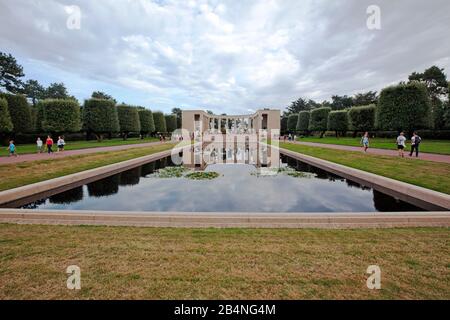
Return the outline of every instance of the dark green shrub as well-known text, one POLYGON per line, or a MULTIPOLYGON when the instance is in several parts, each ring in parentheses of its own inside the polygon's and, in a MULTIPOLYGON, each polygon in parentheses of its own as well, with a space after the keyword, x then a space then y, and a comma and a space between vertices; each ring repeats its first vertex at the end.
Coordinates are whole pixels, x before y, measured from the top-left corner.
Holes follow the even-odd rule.
POLYGON ((321 133, 320 137, 322 138, 324 134, 327 129, 328 119, 328 114, 330 113, 331 109, 332 108, 326 107, 321 107, 323 108, 318 108, 311 111, 310 117, 309 130, 312 131, 318 131, 321 133))
POLYGON ((13 125, 13 129, 15 133, 23 133, 30 132, 33 126, 32 125, 30 106, 28 104, 25 95, 17 95, 1 93, 0 98, 3 98, 7 100, 8 108, 11 120, 13 125))
POLYGON ((337 138, 338 136, 339 131, 340 132, 344 134, 348 129, 348 114, 347 110, 340 110, 338 111, 331 111, 328 116, 328 130, 337 132, 336 133, 337 138))
POLYGON ((152 112, 150 110, 146 109, 141 109, 137 112, 139 113, 139 117, 141 128, 141 132, 143 138, 146 135, 155 131, 155 126, 152 112))
POLYGON ((165 115, 166 128, 167 132, 171 133, 177 129, 177 116, 174 114, 170 114, 172 115, 165 115))
POLYGON ((13 130, 13 124, 9 113, 7 100, 3 98, 0 98, 0 133, 5 133, 12 132, 13 130))
POLYGON ((46 132, 58 133, 71 132, 75 132, 80 130, 80 109, 78 103, 72 99, 46 99, 38 103, 40 112, 39 118, 40 124, 37 126, 46 132))
POLYGON ((114 101, 110 100, 102 99, 90 99, 85 101, 83 109, 83 124, 84 128, 88 133, 90 132, 94 133, 99 141, 103 140, 103 135, 109 133, 119 132, 120 129, 117 111, 114 101))
POLYGON ((377 125, 380 130, 387 130, 406 131, 410 133, 416 129, 429 128, 431 124, 431 104, 428 95, 426 85, 414 81, 407 84, 401 84, 383 89, 380 94, 377 112, 377 125))
POLYGON ((353 107, 349 110, 348 114, 349 122, 349 129, 355 132, 355 134, 360 131, 366 132, 367 131, 371 131, 375 130, 376 106, 374 105, 370 105, 364 106, 353 107))
POLYGON ((297 131, 301 131, 306 134, 308 134, 309 123, 310 119, 310 111, 302 111, 299 113, 297 125, 296 127, 297 131))
POLYGON ((124 139, 127 139, 128 134, 131 132, 140 132, 141 129, 139 116, 138 109, 135 107, 123 104, 117 106, 117 110, 119 122, 120 131, 122 134, 124 139))
POLYGON ((289 132, 295 132, 296 130, 298 119, 298 114, 292 114, 290 115, 289 115, 287 123, 287 128, 289 132))
POLYGON ((158 111, 159 112, 154 112, 153 115, 155 127, 155 131, 160 133, 164 133, 168 131, 167 130, 165 118, 163 113, 158 111))

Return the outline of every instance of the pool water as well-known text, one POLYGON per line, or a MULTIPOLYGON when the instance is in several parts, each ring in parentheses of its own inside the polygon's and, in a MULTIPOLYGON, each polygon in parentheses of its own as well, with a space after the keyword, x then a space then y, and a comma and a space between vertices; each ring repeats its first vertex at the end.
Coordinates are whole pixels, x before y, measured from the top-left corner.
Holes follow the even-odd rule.
POLYGON ((268 176, 259 174, 259 169, 252 165, 240 164, 215 164, 207 166, 205 171, 219 172, 220 177, 209 180, 194 180, 184 177, 175 177, 163 178, 158 175, 158 169, 175 166, 169 158, 165 158, 49 197, 23 206, 23 208, 48 209, 127 211, 216 212, 364 212, 387 211, 422 211, 420 208, 382 193, 286 156, 281 156, 282 169, 280 173, 268 176))

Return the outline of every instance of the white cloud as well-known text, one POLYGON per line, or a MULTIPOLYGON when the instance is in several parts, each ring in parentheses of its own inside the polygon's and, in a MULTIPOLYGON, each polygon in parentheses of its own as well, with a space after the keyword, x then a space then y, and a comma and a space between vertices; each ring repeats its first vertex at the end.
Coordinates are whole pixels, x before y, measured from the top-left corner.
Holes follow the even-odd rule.
POLYGON ((413 71, 419 71, 435 63, 449 69, 450 43, 446 41, 450 24, 446 13, 450 10, 450 2, 446 0, 423 1, 419 0, 378 1, 382 15, 382 30, 373 32, 366 28, 366 9, 371 0, 353 0, 334 2, 323 0, 292 1, 287 0, 223 1, 216 0, 164 1, 137 0, 93 1, 74 0, 69 4, 79 6, 82 13, 81 30, 69 30, 66 26, 65 0, 10 1, 0 0, 0 45, 2 50, 36 63, 36 70, 42 64, 55 70, 55 74, 75 74, 78 80, 66 81, 83 85, 68 90, 79 93, 79 99, 87 97, 99 82, 125 89, 110 93, 117 96, 119 100, 135 104, 155 103, 155 108, 183 105, 230 113, 242 113, 249 109, 268 107, 284 107, 299 96, 323 100, 334 94, 349 94, 363 90, 378 90, 387 84, 401 80, 413 71))

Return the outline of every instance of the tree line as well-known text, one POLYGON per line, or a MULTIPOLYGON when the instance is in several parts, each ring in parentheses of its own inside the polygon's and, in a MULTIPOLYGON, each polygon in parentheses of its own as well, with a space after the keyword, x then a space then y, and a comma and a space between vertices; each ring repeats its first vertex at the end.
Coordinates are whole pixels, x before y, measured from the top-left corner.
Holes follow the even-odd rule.
POLYGON ((444 70, 436 66, 432 66, 421 73, 414 72, 408 77, 408 81, 384 88, 379 95, 373 91, 357 94, 351 97, 347 96, 332 96, 332 100, 318 103, 310 99, 299 98, 288 106, 282 117, 282 132, 297 132, 307 135, 317 131, 322 137, 326 131, 334 131, 337 135, 343 135, 350 130, 356 133, 362 131, 404 131, 409 132, 420 129, 429 129, 437 131, 450 129, 450 84, 447 80, 444 70))
POLYGON ((159 111, 154 112, 141 106, 133 106, 122 103, 118 104, 112 96, 100 91, 95 91, 81 106, 75 97, 69 94, 67 89, 63 83, 54 83, 46 88, 36 80, 23 81, 24 74, 23 69, 12 55, 0 52, 0 134, 4 136, 13 136, 20 133, 49 133, 53 135, 83 131, 101 141, 106 135, 110 138, 115 134, 119 133, 125 140, 132 133, 139 133, 143 139, 147 135, 158 133, 169 133, 181 127, 181 108, 172 108, 172 114, 165 114, 159 111))

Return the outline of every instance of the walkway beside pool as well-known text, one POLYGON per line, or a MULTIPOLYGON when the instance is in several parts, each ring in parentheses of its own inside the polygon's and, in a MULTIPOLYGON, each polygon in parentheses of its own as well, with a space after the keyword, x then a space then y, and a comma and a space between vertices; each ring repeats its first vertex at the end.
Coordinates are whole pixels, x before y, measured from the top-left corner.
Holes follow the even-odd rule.
POLYGON ((77 155, 91 154, 95 153, 104 152, 117 151, 130 149, 148 147, 162 144, 168 142, 161 142, 152 142, 136 144, 123 145, 103 147, 97 147, 82 149, 73 150, 69 150, 62 152, 50 154, 46 153, 36 154, 28 154, 20 155, 16 157, 0 157, 0 165, 7 164, 20 163, 30 161, 42 160, 57 159, 77 155))
MULTIPOLYGON (((310 142, 292 141, 287 141, 288 143, 292 143, 307 146, 325 148, 340 150, 349 151, 359 152, 363 152, 362 147, 347 146, 343 145, 327 144, 310 142)), ((409 155, 409 151, 405 151, 405 159, 416 159, 437 162, 446 163, 450 163, 450 156, 446 155, 426 153, 420 153, 417 159, 414 154, 411 158, 409 155)), ((395 150, 369 148, 367 152, 369 154, 388 156, 394 156, 398 157, 398 152, 395 150)))

